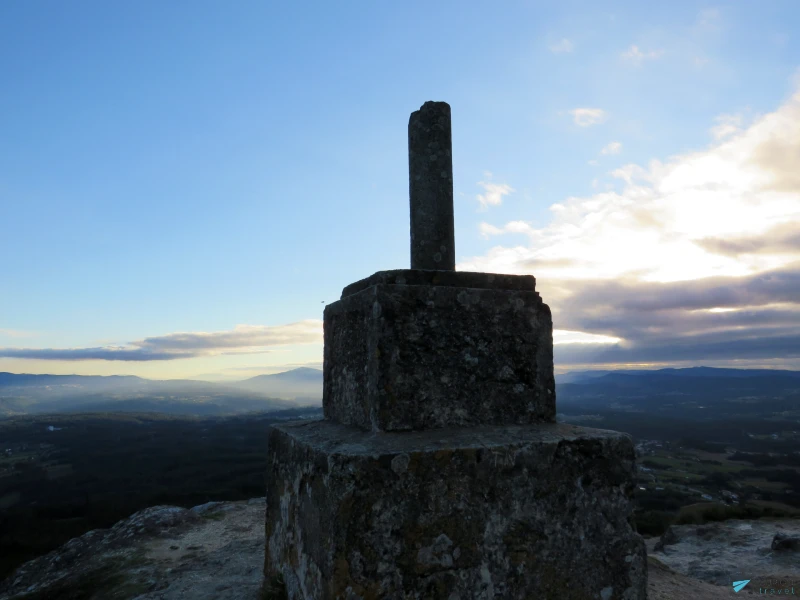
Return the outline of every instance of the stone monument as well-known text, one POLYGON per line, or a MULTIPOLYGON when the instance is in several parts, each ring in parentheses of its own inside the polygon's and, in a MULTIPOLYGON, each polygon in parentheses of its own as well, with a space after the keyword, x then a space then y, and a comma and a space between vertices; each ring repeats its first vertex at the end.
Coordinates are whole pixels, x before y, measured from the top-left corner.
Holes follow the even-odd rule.
POLYGON ((551 312, 535 290, 535 277, 455 271, 450 105, 442 102, 426 102, 409 120, 411 270, 381 271, 344 288, 341 298, 324 309, 324 420, 274 424, 268 433, 265 578, 282 577, 288 599, 318 600, 623 599, 646 599, 646 553, 643 540, 630 525, 636 460, 631 439, 625 434, 556 423, 551 312))

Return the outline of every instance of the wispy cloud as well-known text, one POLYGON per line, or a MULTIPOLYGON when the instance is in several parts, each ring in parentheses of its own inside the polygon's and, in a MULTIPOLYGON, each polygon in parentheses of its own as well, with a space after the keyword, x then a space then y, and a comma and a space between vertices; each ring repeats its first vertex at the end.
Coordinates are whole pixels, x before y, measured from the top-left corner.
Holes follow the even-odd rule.
POLYGON ((625 60, 635 65, 641 65, 646 60, 653 60, 659 58, 664 54, 664 50, 657 50, 643 51, 636 45, 631 45, 628 49, 621 53, 621 57, 625 60))
POLYGON ((568 38, 563 38, 557 42, 550 45, 549 50, 553 53, 559 54, 560 53, 571 53, 574 49, 574 44, 568 38))
POLYGON ((648 171, 635 164, 627 164, 610 172, 611 176, 618 179, 621 179, 631 186, 635 180, 648 181, 652 179, 648 171))
MULTIPOLYGON (((542 229, 518 222, 481 227, 483 237, 497 237, 512 232, 526 234, 528 245, 494 246, 486 255, 459 262, 458 270, 534 274, 545 301, 550 305, 559 331, 572 331, 620 339, 615 343, 578 344, 567 341, 556 346, 556 360, 562 364, 621 364, 742 359, 757 361, 793 361, 800 368, 800 170, 796 169, 800 148, 800 88, 783 106, 738 129, 735 135, 725 131, 709 148, 642 165, 628 163, 611 172, 624 185, 620 191, 600 192, 587 197, 570 197, 551 206, 553 221, 542 229)), ((716 125, 737 125, 727 117, 720 117, 716 125)))
POLYGON ((0 357, 68 361, 96 360, 117 361, 155 361, 172 360, 223 354, 256 354, 270 352, 266 347, 300 344, 322 343, 322 322, 318 320, 306 320, 290 324, 279 326, 238 325, 231 331, 213 332, 173 333, 162 336, 150 337, 122 346, 108 346, 88 348, 0 348, 0 357))
MULTIPOLYGON (((510 185, 483 181, 477 182, 484 190, 484 194, 478 194, 476 197, 480 204, 480 210, 487 210, 489 206, 497 206, 502 203, 503 197, 515 191, 510 185)), ((491 178, 491 173, 488 172, 484 174, 491 178)))
POLYGON ((38 335, 34 332, 12 329, 6 329, 0 328, 0 336, 3 336, 13 338, 28 338, 35 337, 38 335))
POLYGON ((619 142, 611 142, 601 149, 600 154, 603 155, 615 155, 620 153, 622 149, 622 144, 619 142))
POLYGON ((721 115, 715 118, 716 125, 711 128, 710 131, 712 135, 716 140, 720 140, 733 134, 739 132, 742 122, 742 114, 730 114, 728 115, 721 115))
POLYGON ((577 108, 569 111, 573 118, 573 122, 580 127, 586 127, 602 123, 607 119, 607 114, 604 110, 597 108, 577 108))
POLYGON ((45 360, 66 361, 98 360, 117 361, 153 361, 172 360, 182 358, 189 358, 200 355, 200 353, 183 352, 179 353, 155 352, 135 347, 128 348, 124 347, 97 347, 95 348, 66 348, 62 349, 44 348, 0 348, 0 358, 11 358, 45 360))

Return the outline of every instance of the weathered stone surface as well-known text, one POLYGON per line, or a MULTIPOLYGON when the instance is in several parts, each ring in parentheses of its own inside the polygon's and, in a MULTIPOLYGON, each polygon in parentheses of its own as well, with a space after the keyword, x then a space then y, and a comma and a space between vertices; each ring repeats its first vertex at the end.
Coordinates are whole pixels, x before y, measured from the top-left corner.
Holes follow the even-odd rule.
POLYGON ((379 272, 344 288, 341 299, 324 308, 323 420, 275 425, 269 433, 265 576, 272 590, 284 589, 292 600, 436 600, 559 598, 612 600, 646 599, 646 557, 643 539, 632 531, 630 497, 634 487, 634 450, 629 436, 556 423, 551 310, 537 294, 533 276, 455 272, 450 111, 448 104, 428 102, 409 119, 411 269, 379 272))
POLYGON ((660 536, 659 541, 655 544, 654 549, 656 551, 663 551, 665 547, 678 543, 679 540, 672 526, 669 526, 664 533, 660 536))
POLYGON ((429 102, 410 115, 408 131, 410 201, 411 225, 410 229, 411 249, 411 269, 455 270, 455 266, 451 116, 450 107, 446 102, 429 102))
POLYGON ((635 471, 633 446, 628 435, 561 424, 495 427, 485 426, 404 433, 373 433, 327 421, 305 421, 277 425, 270 428, 266 533, 265 577, 283 576, 290 599, 448 599, 638 599, 647 597, 645 542, 629 526, 635 471))
POLYGON ((0 583, 0 600, 257 600, 263 581, 264 545, 263 529, 264 515, 264 498, 243 502, 213 502, 190 509, 172 506, 156 506, 138 512, 107 529, 93 530, 68 542, 56 550, 26 563, 0 583))
POLYGON ((353 283, 343 288, 341 299, 377 284, 406 285, 429 285, 483 289, 514 290, 535 292, 536 279, 531 275, 517 275, 486 273, 476 272, 403 269, 395 270, 379 271, 368 277, 353 283))
POLYGON ((398 431, 484 424, 524 424, 555 421, 555 383, 553 373, 552 317, 549 308, 534 291, 429 285, 399 285, 375 284, 329 305, 324 309, 324 364, 323 405, 325 418, 375 431, 398 431))
POLYGON ((783 532, 777 532, 774 537, 771 544, 771 549, 775 551, 800 551, 800 535, 790 535, 783 532))
MULTIPOLYGON (((649 554, 678 573, 717 585, 724 586, 730 597, 741 597, 751 590, 758 591, 759 584, 766 585, 765 579, 800 581, 800 561, 796 552, 775 551, 771 547, 777 530, 787 536, 800 537, 800 520, 793 518, 781 519, 763 518, 755 520, 731 519, 699 526, 694 524, 672 525, 675 541, 659 551, 655 548, 660 540, 655 537, 646 541, 649 554), (736 595, 730 587, 731 582, 740 579, 751 579, 751 585, 736 595)), ((706 599, 707 595, 699 594, 686 596, 706 599)), ((795 586, 796 591, 800 593, 800 586, 795 586)))

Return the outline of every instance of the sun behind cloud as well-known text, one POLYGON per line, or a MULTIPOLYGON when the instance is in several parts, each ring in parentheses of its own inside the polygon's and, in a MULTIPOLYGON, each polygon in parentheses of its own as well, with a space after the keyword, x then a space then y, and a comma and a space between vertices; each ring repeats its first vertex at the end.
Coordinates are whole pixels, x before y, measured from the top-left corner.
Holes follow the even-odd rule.
MULTIPOLYGON (((550 207, 554 219, 543 229, 518 220, 503 225, 481 224, 480 231, 484 239, 519 232, 528 236, 528 246, 495 246, 485 255, 459 261, 458 270, 537 275, 537 286, 553 308, 556 332, 572 331, 618 339, 619 343, 587 345, 561 343, 557 352, 562 362, 606 364, 728 358, 734 355, 755 360, 800 358, 800 168, 800 89, 785 104, 739 131, 725 131, 710 148, 643 165, 630 163, 612 171, 612 176, 623 182, 623 190, 601 192, 589 197, 571 197, 550 207)), ((721 117, 716 123, 734 127, 741 122, 721 117)))

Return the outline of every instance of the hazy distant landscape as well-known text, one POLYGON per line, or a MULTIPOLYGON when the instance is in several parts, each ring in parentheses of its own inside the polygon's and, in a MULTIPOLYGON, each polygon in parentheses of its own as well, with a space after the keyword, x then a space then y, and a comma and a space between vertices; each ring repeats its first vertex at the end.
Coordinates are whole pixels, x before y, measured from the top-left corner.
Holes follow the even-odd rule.
POLYGON ((637 526, 641 534, 661 534, 669 523, 752 517, 764 514, 800 514, 800 468, 800 371, 716 369, 698 367, 687 369, 569 373, 557 387, 558 420, 590 427, 623 431, 633 436, 638 452, 637 526))
MULTIPOLYGON (((97 377, 0 375, 0 399, 6 411, 0 428, 0 579, 18 565, 92 529, 108 526, 140 509, 159 504, 190 506, 213 500, 239 500, 265 494, 266 431, 270 424, 284 419, 321 418, 321 370, 297 369, 224 385, 193 381, 155 381, 132 377, 97 377)), ((650 371, 572 372, 557 378, 558 419, 584 426, 623 431, 633 435, 638 455, 638 488, 636 494, 636 526, 642 534, 658 535, 671 523, 769 515, 800 515, 800 372, 700 368, 650 371)))
POLYGON ((30 375, 24 374, 0 373, 0 417, 61 412, 152 412, 193 415, 229 415, 321 404, 322 390, 322 370, 303 367, 285 372, 269 375, 262 375, 236 382, 217 383, 192 380, 151 380, 133 376, 30 375))
POLYGON ((191 506, 214 500, 240 500, 263 496, 265 490, 266 432, 270 422, 318 416, 320 408, 249 414, 242 417, 220 417, 133 413, 68 413, 15 417, 0 419, 0 580, 19 564, 56 548, 70 539, 95 528, 105 528, 141 509, 161 504, 191 506))

